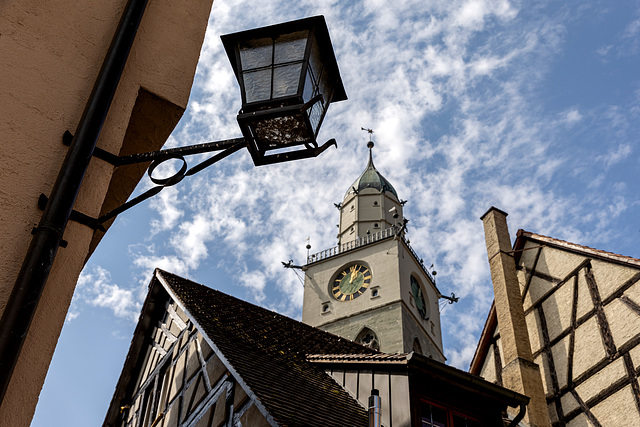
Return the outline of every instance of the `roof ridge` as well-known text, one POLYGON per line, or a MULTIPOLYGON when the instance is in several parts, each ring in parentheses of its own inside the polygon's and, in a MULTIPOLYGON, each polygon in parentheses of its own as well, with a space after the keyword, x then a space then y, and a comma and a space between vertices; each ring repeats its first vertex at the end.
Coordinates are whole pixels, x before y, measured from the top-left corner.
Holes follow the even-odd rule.
POLYGON ((518 237, 523 236, 532 239, 553 244, 568 249, 589 253, 606 258, 614 258, 624 262, 640 265, 640 259, 603 250, 571 242, 532 232, 527 231, 523 229, 519 229, 517 233, 518 237))
POLYGON ((306 358, 307 353, 337 352, 348 353, 352 351, 375 354, 375 351, 351 341, 317 329, 289 317, 229 295, 207 286, 159 269, 159 277, 185 308, 186 313, 195 321, 201 332, 221 354, 276 422, 282 425, 302 425, 309 420, 315 425, 337 426, 366 424, 366 410, 328 374, 306 358), (320 409, 309 407, 302 396, 311 394, 312 388, 318 399, 315 403, 320 409), (337 414, 337 420, 326 419, 325 415, 330 413, 337 414))
MULTIPOLYGON (((329 336, 336 341, 344 343, 353 346, 360 347, 365 351, 361 354, 375 354, 381 352, 350 340, 327 331, 322 330, 277 312, 241 299, 205 285, 158 268, 157 270, 164 275, 169 275, 179 280, 186 281, 215 293, 221 298, 227 298, 238 302, 243 305, 251 306, 250 308, 261 312, 266 315, 274 315, 278 317, 283 321, 302 329, 306 330, 305 332, 329 336)), ((268 349, 268 347, 257 341, 249 337, 252 343, 264 349, 268 349)), ((180 297, 180 295, 175 296, 180 297)))

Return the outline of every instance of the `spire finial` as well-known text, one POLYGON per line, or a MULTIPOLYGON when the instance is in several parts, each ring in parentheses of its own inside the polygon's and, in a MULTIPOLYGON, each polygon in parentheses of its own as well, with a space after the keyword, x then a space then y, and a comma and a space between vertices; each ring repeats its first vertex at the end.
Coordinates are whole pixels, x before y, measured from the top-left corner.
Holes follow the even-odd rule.
POLYGON ((367 145, 370 150, 373 146, 372 137, 372 135, 374 132, 372 129, 361 127, 361 130, 365 131, 369 133, 369 141, 367 145))
POLYGON ((374 144, 372 140, 372 135, 374 132, 372 129, 361 127, 361 130, 365 131, 369 133, 369 140, 367 144, 368 149, 369 148, 371 154, 371 150, 374 146, 374 144))

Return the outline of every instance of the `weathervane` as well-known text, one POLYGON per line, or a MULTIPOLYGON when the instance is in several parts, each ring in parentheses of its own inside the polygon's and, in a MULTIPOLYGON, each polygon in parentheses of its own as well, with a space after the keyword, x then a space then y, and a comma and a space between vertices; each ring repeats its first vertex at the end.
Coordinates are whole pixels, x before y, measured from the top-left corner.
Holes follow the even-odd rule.
POLYGON ((369 136, 369 141, 367 145, 370 150, 373 146, 372 135, 374 132, 372 129, 361 127, 361 130, 368 132, 369 136))

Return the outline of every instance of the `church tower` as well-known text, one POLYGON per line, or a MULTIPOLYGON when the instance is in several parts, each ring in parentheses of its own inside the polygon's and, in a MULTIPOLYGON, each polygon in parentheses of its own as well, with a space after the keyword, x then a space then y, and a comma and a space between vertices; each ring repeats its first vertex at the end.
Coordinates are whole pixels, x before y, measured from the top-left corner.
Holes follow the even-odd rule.
POLYGON ((348 189, 342 202, 336 206, 341 210, 337 246, 309 256, 304 267, 305 283, 302 320, 307 324, 378 349, 385 353, 416 352, 444 362, 438 301, 441 296, 432 277, 405 237, 406 221, 403 215, 403 204, 392 185, 375 168, 372 154, 373 142, 369 141, 369 161, 364 171, 348 189))

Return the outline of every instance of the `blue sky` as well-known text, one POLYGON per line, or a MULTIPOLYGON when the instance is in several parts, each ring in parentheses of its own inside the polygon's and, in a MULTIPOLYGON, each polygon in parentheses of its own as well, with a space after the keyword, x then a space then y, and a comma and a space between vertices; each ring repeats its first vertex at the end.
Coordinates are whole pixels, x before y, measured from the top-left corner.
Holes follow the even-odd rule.
MULTIPOLYGON (((88 426, 102 423, 118 378, 153 269, 159 267, 298 319, 301 313, 303 287, 293 271, 283 269, 280 261, 304 262, 308 236, 314 252, 334 246, 338 213, 334 206, 367 164, 367 136, 360 127, 374 128, 374 164, 405 200, 411 244, 428 265, 434 263, 441 292, 462 297, 456 305, 443 304, 442 317, 445 352, 449 363, 466 370, 493 297, 480 216, 492 205, 507 211, 512 237, 519 228, 593 247, 640 258, 638 212, 640 205, 638 136, 640 132, 640 3, 636 1, 548 1, 430 0, 360 1, 215 0, 188 109, 166 146, 186 145, 241 136, 235 117, 240 107, 239 89, 220 43, 219 35, 319 14, 326 18, 349 100, 330 106, 319 140, 335 137, 339 144, 316 159, 255 168, 247 152, 239 152, 118 218, 83 271, 31 426, 88 426)), ((138 192, 152 185, 142 180, 138 192)))

